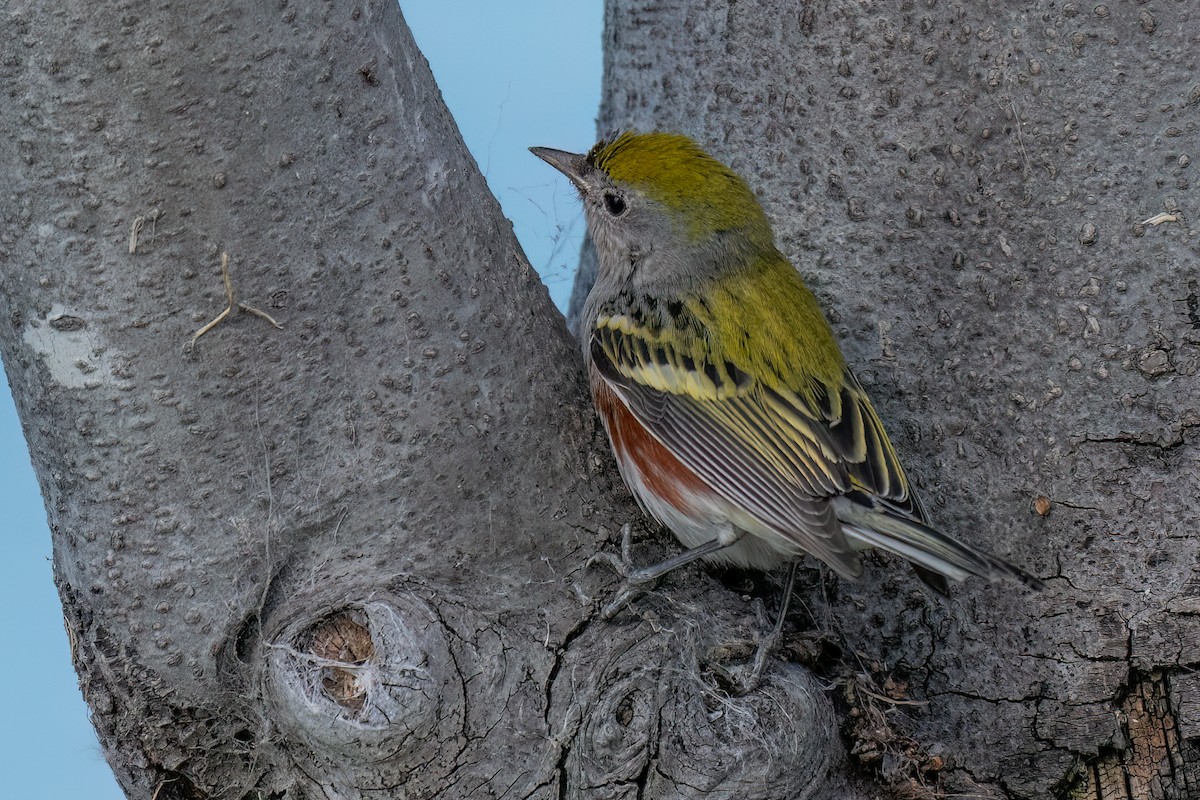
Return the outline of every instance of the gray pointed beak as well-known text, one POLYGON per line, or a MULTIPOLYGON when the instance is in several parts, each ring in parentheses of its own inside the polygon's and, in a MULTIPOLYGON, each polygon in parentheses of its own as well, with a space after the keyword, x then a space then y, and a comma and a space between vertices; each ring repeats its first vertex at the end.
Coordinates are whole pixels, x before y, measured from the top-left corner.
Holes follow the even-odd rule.
POLYGON ((540 147, 529 147, 531 152, 561 172, 582 192, 586 191, 584 177, 591 168, 587 163, 586 156, 550 148, 540 147))

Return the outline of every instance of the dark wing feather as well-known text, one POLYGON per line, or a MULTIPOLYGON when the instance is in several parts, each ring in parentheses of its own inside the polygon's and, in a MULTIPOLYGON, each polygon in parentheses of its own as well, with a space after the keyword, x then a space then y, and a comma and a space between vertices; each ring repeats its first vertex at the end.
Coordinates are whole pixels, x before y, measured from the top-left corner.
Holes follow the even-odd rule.
POLYGON ((842 436, 853 442, 853 446, 842 451, 855 489, 885 503, 891 509, 924 521, 925 516, 896 453, 876 412, 857 378, 847 369, 845 373, 845 384, 841 391, 841 421, 830 420, 831 430, 847 427, 842 436))
POLYGON ((724 497, 785 540, 826 561, 844 575, 855 576, 861 572, 857 557, 845 539, 829 499, 851 489, 851 480, 822 424, 807 414, 793 414, 785 423, 777 409, 765 402, 762 387, 731 364, 715 363, 694 353, 685 362, 667 342, 649 340, 626 324, 621 331, 614 327, 598 328, 590 344, 590 357, 599 372, 635 416, 665 447, 724 497))

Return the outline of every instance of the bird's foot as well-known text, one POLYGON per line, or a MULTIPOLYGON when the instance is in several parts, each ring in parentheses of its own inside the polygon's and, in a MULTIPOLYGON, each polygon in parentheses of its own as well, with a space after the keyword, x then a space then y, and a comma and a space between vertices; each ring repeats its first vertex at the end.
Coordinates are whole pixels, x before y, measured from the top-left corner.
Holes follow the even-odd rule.
POLYGON ((631 553, 632 547, 631 541, 632 533, 631 523, 625 523, 621 530, 621 553, 620 557, 608 552, 602 552, 592 555, 589 559, 586 566, 590 568, 597 563, 603 563, 608 565, 622 577, 627 578, 634 570, 631 553))
POLYGON ((757 645, 745 640, 729 645, 725 645, 710 651, 707 665, 719 685, 732 696, 739 697, 753 692, 760 685, 769 660, 776 650, 782 637, 782 626, 769 622, 761 601, 756 600, 753 605, 758 631, 768 631, 758 637, 757 645), (745 663, 733 665, 729 661, 745 656, 753 646, 753 656, 745 663))
POLYGON ((711 668, 715 677, 733 696, 742 696, 756 690, 761 682, 769 659, 780 644, 794 588, 797 566, 795 561, 789 567, 777 617, 773 625, 769 621, 761 601, 756 601, 753 607, 758 631, 766 630, 759 640, 752 659, 749 664, 740 668, 739 672, 750 671, 742 678, 735 677, 732 670, 718 663, 714 663, 711 668))
POLYGON ((646 585, 652 582, 661 574, 653 568, 641 569, 635 567, 632 558, 632 525, 627 523, 622 526, 621 535, 620 556, 607 552, 596 553, 587 562, 588 568, 599 562, 607 565, 625 579, 624 583, 612 600, 603 607, 601 614, 606 619, 612 619, 627 605, 645 591, 646 585))

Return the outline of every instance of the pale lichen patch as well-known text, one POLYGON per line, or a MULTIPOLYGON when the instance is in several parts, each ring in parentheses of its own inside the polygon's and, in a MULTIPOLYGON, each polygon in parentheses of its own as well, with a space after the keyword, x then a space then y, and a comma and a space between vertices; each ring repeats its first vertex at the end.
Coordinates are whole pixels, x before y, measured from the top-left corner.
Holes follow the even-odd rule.
POLYGON ((112 379, 103 347, 99 346, 90 330, 82 313, 70 310, 59 304, 54 304, 44 319, 33 319, 24 327, 23 341, 42 361, 54 382, 67 388, 93 388, 112 379))

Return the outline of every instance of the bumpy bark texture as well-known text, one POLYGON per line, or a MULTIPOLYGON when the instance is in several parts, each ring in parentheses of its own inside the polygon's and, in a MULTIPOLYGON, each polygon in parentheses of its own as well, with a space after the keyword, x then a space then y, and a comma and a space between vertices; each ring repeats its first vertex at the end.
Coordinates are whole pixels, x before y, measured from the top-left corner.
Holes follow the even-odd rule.
POLYGON ((938 525, 1043 576, 1048 588, 1035 595, 1010 586, 964 585, 945 603, 929 597, 895 560, 879 558, 860 583, 811 592, 816 625, 835 631, 861 670, 891 677, 889 694, 927 702, 886 717, 912 738, 848 727, 862 760, 916 793, 941 786, 979 797, 1196 797, 1200 792, 1195 668, 1200 664, 1200 446, 1200 318, 1196 173, 1200 149, 1200 12, 1185 2, 1086 4, 912 2, 729 2, 610 0, 607 11, 605 88, 600 128, 677 129, 691 134, 747 177, 775 221, 778 241, 822 299, 850 361, 872 394, 938 525))
POLYGON ((0 36, 0 156, 7 182, 0 199, 0 345, 48 506, 56 573, 82 685, 108 758, 131 798, 581 797, 848 797, 830 699, 804 669, 779 667, 755 696, 730 701, 700 671, 709 651, 754 627, 750 607, 699 575, 610 624, 596 618, 596 605, 616 587, 611 572, 584 568, 607 534, 639 514, 620 484, 584 393, 576 345, 519 250, 452 124, 394 2, 270 4, 249 1, 213 4, 126 2, 8 3, 0 36), (236 311, 198 338, 193 336, 228 305, 219 265, 227 252, 236 311))

